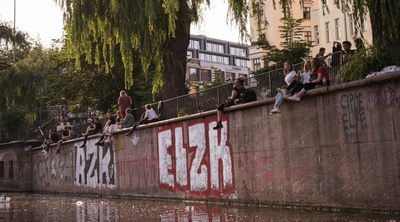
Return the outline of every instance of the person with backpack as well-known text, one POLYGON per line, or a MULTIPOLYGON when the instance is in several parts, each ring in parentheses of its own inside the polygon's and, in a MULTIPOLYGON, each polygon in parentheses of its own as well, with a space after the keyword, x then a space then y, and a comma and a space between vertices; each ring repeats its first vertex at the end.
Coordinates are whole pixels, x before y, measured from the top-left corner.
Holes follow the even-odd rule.
POLYGON ((216 126, 212 128, 215 130, 222 128, 223 128, 222 122, 221 122, 224 109, 224 108, 229 107, 233 105, 238 104, 236 102, 241 100, 245 91, 244 84, 244 79, 242 78, 237 78, 234 82, 234 87, 231 93, 231 95, 228 99, 228 101, 218 106, 217 111, 217 119, 218 121, 216 126))

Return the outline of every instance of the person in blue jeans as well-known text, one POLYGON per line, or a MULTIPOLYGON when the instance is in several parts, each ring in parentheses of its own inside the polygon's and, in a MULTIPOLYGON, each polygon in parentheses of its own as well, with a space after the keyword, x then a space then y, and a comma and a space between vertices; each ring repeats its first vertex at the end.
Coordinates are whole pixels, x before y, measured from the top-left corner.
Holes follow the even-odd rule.
MULTIPOLYGON (((285 77, 284 76, 285 83, 286 83, 288 87, 293 81, 297 81, 298 80, 298 76, 296 72, 293 67, 292 63, 288 61, 287 60, 284 64, 283 73, 285 77)), ((281 112, 281 108, 283 104, 283 95, 286 95, 287 93, 287 89, 279 88, 277 90, 278 92, 275 98, 275 103, 274 107, 271 111, 270 114, 279 113, 281 112)))

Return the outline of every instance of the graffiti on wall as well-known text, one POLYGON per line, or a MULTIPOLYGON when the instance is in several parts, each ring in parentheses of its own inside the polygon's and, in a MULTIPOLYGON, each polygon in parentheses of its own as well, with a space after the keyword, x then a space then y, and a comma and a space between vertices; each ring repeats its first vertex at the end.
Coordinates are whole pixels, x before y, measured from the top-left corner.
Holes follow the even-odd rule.
POLYGON ((396 104, 400 102, 400 94, 398 91, 398 82, 393 82, 395 83, 388 83, 384 85, 380 85, 375 87, 369 88, 368 93, 368 102, 374 105, 392 105, 396 104))
POLYGON ((73 160, 73 151, 62 151, 62 152, 53 154, 47 156, 40 154, 38 165, 38 172, 40 180, 39 182, 43 183, 47 186, 49 186, 51 181, 55 181, 68 182, 72 181, 72 175, 73 175, 71 166, 69 165, 73 160))
POLYGON ((75 185, 82 186, 86 186, 94 188, 104 186, 109 188, 113 188, 116 186, 115 171, 115 158, 111 143, 107 143, 103 146, 89 145, 83 148, 76 147, 76 156, 75 163, 76 161, 75 176, 75 185))
POLYGON ((361 93, 352 93, 350 94, 343 94, 340 98, 340 104, 342 111, 342 123, 343 129, 347 137, 348 136, 356 136, 357 138, 360 133, 367 128, 366 114, 365 114, 363 94, 361 93))
POLYGON ((228 123, 226 119, 223 120, 223 128, 219 130, 211 129, 217 124, 213 117, 209 119, 189 121, 186 130, 182 124, 171 125, 163 128, 159 128, 158 137, 159 185, 161 188, 173 191, 188 191, 191 195, 200 197, 213 196, 218 198, 224 195, 230 195, 234 193, 234 178, 232 148, 229 142, 228 123))

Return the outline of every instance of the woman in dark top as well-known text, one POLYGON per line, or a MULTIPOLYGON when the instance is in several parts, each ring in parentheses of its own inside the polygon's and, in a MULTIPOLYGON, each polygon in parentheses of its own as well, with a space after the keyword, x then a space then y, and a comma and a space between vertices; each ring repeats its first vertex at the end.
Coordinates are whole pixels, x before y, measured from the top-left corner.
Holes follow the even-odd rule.
POLYGON ((312 63, 312 75, 315 77, 312 79, 310 79, 310 83, 306 83, 298 94, 295 95, 288 98, 289 99, 295 101, 300 101, 300 99, 306 92, 306 90, 314 89, 317 85, 323 86, 324 85, 329 86, 330 84, 329 76, 329 72, 323 67, 319 58, 313 58, 312 63))
POLYGON ((79 147, 81 148, 85 147, 87 142, 88 136, 93 135, 99 133, 101 133, 102 129, 102 126, 100 122, 100 119, 96 117, 96 118, 93 119, 91 123, 91 126, 89 126, 86 132, 88 133, 84 134, 81 135, 84 135, 84 143, 79 147))
POLYGON ((234 83, 234 87, 232 91, 231 95, 228 99, 228 102, 221 104, 217 109, 217 121, 218 119, 217 125, 212 129, 216 130, 220 128, 223 128, 222 122, 221 121, 224 109, 225 108, 234 105, 236 101, 241 99, 243 94, 245 91, 245 89, 243 85, 244 83, 244 79, 242 78, 237 78, 234 83))

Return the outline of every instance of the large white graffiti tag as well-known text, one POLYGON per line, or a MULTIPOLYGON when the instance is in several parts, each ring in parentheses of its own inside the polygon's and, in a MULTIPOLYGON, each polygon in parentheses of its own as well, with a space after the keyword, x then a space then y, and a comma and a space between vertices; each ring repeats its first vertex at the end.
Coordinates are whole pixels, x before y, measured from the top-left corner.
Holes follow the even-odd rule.
POLYGON ((223 122, 224 127, 219 130, 212 130, 217 121, 203 121, 205 122, 197 121, 189 122, 187 128, 187 143, 184 143, 185 130, 182 124, 178 124, 173 126, 160 129, 158 133, 159 174, 159 183, 162 188, 173 191, 177 190, 184 191, 188 191, 192 195, 204 197, 211 195, 218 197, 222 195, 231 194, 234 192, 233 162, 232 159, 232 149, 229 143, 228 126, 226 119, 223 122))
POLYGON ((80 148, 76 147, 76 158, 75 181, 75 185, 81 185, 86 186, 94 188, 102 186, 114 188, 116 184, 115 171, 115 159, 114 152, 111 145, 107 144, 104 146, 86 146, 86 148, 80 148))

